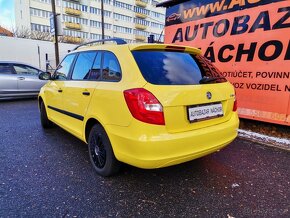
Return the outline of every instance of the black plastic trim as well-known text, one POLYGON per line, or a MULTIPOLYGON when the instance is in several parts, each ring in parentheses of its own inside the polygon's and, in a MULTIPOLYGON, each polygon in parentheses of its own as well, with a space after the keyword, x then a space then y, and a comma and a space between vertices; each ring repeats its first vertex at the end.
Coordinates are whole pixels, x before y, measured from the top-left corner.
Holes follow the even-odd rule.
POLYGON ((58 112, 66 115, 79 120, 82 121, 84 120, 84 117, 77 114, 76 114, 63 110, 50 106, 48 106, 48 108, 58 112))

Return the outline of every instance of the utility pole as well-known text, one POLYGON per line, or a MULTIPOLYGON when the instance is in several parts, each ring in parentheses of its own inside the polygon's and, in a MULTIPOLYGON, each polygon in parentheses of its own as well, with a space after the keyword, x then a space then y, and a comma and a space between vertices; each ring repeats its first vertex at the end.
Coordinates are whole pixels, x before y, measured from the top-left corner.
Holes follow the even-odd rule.
MULTIPOLYGON (((101 0, 101 18, 102 32, 102 40, 106 39, 105 38, 104 33, 104 5, 103 0, 101 0)), ((104 45, 104 42, 103 43, 104 45)))
POLYGON ((59 64, 59 55, 58 38, 58 32, 57 17, 55 6, 55 0, 51 0, 52 8, 53 20, 55 32, 54 30, 54 39, 55 43, 54 41, 55 52, 56 66, 59 64))

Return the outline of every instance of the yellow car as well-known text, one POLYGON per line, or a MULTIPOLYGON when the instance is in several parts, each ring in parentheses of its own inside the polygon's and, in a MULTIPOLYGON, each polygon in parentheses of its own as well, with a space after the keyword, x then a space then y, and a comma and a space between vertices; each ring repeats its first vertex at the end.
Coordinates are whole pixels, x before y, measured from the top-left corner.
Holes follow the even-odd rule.
POLYGON ((126 44, 122 39, 111 39, 102 41, 114 41, 118 44, 112 44, 93 45, 93 42, 82 45, 67 55, 59 65, 52 76, 48 73, 42 73, 39 78, 50 80, 41 90, 39 96, 39 103, 41 122, 44 129, 56 124, 88 144, 90 159, 97 173, 103 176, 109 176, 117 172, 121 162, 145 169, 159 168, 174 165, 195 159, 219 150, 234 140, 237 135, 237 130, 239 123, 234 88, 207 59, 202 56, 200 50, 190 47, 162 44, 126 44))

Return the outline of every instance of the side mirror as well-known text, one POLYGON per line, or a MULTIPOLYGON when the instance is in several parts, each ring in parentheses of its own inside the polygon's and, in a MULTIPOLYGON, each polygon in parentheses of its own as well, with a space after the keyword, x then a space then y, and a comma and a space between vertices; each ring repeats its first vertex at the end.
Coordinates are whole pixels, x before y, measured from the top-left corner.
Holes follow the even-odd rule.
POLYGON ((40 80, 51 80, 52 78, 51 74, 48 72, 41 72, 38 77, 39 77, 40 80))

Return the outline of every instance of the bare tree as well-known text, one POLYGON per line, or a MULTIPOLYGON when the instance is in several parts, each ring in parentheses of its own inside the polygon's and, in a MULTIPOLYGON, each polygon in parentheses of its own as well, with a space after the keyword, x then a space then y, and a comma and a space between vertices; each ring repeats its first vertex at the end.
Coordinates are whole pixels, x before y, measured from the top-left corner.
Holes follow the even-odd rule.
MULTIPOLYGON (((38 40, 48 41, 52 41, 53 40, 53 36, 48 32, 44 32, 32 30, 28 28, 15 28, 10 31, 12 32, 14 37, 21 38, 33 39, 38 40)), ((80 44, 88 40, 86 40, 79 37, 65 36, 59 36, 58 39, 59 42, 75 44, 80 44)))
POLYGON ((47 32, 33 31, 31 33, 31 39, 42 40, 47 41, 51 41, 52 39, 51 35, 49 35, 51 34, 47 32))
POLYGON ((31 38, 31 30, 28 28, 14 28, 10 31, 12 32, 14 37, 21 38, 31 38))

